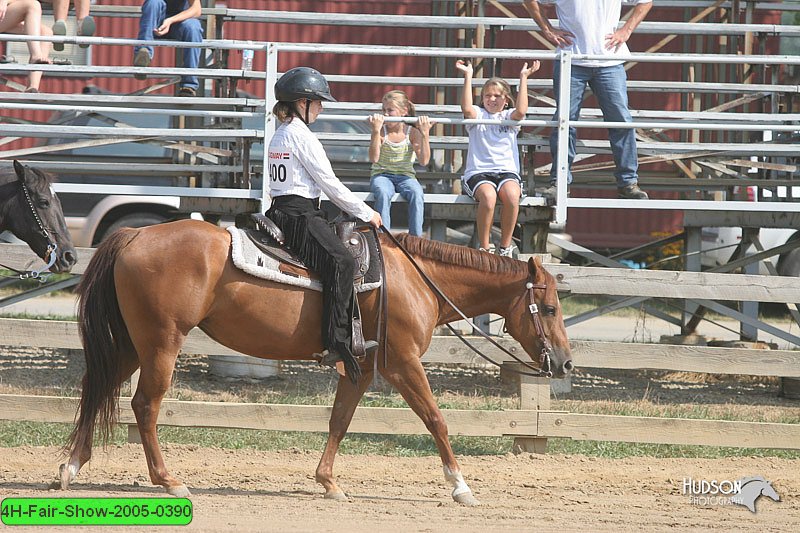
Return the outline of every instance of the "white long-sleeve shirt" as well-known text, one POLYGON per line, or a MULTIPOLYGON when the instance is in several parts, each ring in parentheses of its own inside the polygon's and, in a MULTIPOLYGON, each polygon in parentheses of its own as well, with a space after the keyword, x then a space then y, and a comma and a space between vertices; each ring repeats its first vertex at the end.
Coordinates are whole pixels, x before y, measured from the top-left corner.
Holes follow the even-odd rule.
POLYGON ((374 211, 366 203, 359 199, 337 178, 321 143, 301 119, 295 118, 279 126, 270 142, 268 153, 268 172, 264 172, 270 181, 270 193, 273 198, 285 195, 295 195, 311 199, 319 198, 322 191, 337 207, 367 223, 372 219, 374 211))

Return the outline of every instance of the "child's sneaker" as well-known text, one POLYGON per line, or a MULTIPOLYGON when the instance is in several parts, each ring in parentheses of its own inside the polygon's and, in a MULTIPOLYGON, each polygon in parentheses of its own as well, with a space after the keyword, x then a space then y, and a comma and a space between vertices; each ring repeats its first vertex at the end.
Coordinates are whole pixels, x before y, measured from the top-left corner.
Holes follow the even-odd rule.
POLYGON ((496 249, 494 244, 490 243, 488 247, 489 248, 478 247, 478 250, 492 254, 494 254, 496 249))
POLYGON ((513 243, 506 247, 500 247, 497 252, 498 255, 505 257, 515 258, 518 257, 519 252, 517 247, 513 243))
MULTIPOLYGON (((63 20, 56 20, 52 27, 52 31, 54 36, 66 36, 67 30, 66 22, 63 20)), ((53 42, 52 47, 54 51, 60 52, 64 50, 65 46, 63 42, 53 42)))
MULTIPOLYGON (((96 30, 96 25, 92 16, 88 14, 79 24, 77 34, 79 36, 89 37, 93 36, 96 30)), ((90 44, 80 44, 79 46, 82 48, 88 48, 90 44)))

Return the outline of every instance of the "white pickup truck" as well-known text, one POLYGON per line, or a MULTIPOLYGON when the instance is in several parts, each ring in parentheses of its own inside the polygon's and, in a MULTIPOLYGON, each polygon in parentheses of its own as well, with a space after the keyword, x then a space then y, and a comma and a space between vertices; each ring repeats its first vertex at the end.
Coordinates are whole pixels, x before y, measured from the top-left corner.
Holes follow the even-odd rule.
MULTIPOLYGON (((741 239, 742 232, 741 228, 725 227, 723 228, 704 228, 702 232, 702 256, 701 263, 706 267, 715 267, 727 263, 741 239)), ((762 228, 759 233, 759 240, 765 250, 771 248, 782 245, 791 239, 800 239, 800 230, 794 229, 772 228, 762 228)), ((780 275, 786 276, 800 276, 800 248, 770 258, 780 275)), ((760 268, 760 273, 764 275, 769 274, 762 262, 760 268)), ((757 252, 752 246, 749 251, 753 253, 757 252)))

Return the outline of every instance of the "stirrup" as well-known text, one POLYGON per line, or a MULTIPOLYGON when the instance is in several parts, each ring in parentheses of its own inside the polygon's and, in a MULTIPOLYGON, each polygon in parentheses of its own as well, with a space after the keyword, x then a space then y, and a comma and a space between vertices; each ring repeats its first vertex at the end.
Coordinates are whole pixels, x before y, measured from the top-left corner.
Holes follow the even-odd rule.
POLYGON ((378 348, 379 344, 378 341, 373 340, 369 340, 364 342, 364 349, 366 353, 368 353, 378 348))
POLYGON ((354 337, 352 343, 351 351, 356 361, 360 363, 365 361, 368 354, 379 347, 379 342, 374 340, 364 341, 357 341, 356 337, 354 337))

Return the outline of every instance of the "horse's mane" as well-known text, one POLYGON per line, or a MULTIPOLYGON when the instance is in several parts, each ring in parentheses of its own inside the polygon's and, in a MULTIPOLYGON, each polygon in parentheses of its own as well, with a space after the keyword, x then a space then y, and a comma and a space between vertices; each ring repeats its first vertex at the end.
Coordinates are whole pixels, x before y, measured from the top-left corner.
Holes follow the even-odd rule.
POLYGON ((464 266, 491 273, 499 274, 524 272, 526 268, 524 263, 507 259, 499 256, 481 252, 475 249, 414 236, 405 233, 394 235, 402 246, 411 254, 458 266, 464 266))

